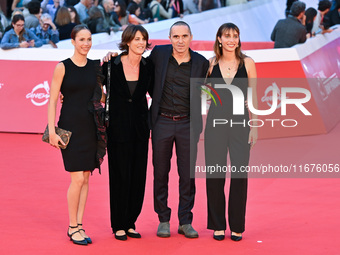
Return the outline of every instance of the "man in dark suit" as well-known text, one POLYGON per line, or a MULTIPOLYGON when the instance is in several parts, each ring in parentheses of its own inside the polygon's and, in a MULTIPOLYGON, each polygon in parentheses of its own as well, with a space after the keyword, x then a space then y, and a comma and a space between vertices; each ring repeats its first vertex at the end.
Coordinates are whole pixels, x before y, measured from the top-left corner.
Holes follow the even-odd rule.
MULTIPOLYGON (((168 194, 168 184, 170 168, 170 164, 174 143, 176 148, 178 175, 179 173, 179 203, 178 212, 179 224, 178 233, 183 234, 189 238, 197 238, 198 234, 191 225, 193 217, 192 210, 194 204, 195 192, 194 166, 196 161, 197 145, 202 128, 202 118, 200 112, 201 107, 200 94, 200 90, 196 85, 190 82, 190 78, 205 78, 210 63, 201 55, 191 50, 189 46, 192 39, 192 35, 191 30, 188 24, 182 21, 178 21, 171 26, 169 36, 172 45, 155 46, 149 57, 155 66, 154 87, 152 95, 152 105, 150 111, 150 123, 152 131, 153 162, 154 168, 154 207, 155 211, 158 215, 160 223, 157 232, 157 236, 162 237, 170 237, 170 223, 171 209, 167 206, 168 194)), ((109 52, 103 60, 108 61, 111 57, 117 54, 109 52)))
POLYGON ((152 51, 150 57, 155 67, 155 80, 154 89, 152 97, 151 116, 152 141, 153 151, 154 179, 154 207, 155 211, 158 215, 160 223, 158 227, 157 236, 162 237, 170 237, 170 222, 171 209, 167 206, 168 194, 168 181, 173 147, 175 144, 177 159, 177 163, 179 178, 179 205, 178 210, 179 224, 178 233, 183 234, 189 238, 197 238, 198 234, 191 225, 193 216, 191 211, 194 205, 195 191, 195 179, 190 177, 190 173, 196 160, 197 146, 196 142, 190 144, 190 138, 194 141, 198 141, 199 135, 202 129, 202 119, 200 114, 192 114, 190 117, 190 107, 194 107, 200 109, 200 90, 194 87, 190 82, 190 78, 204 78, 210 63, 204 57, 197 53, 192 51, 189 47, 192 37, 191 31, 189 25, 181 20, 171 25, 169 39, 173 45, 168 45, 156 46, 152 51), (190 157, 192 161, 190 165, 190 157))

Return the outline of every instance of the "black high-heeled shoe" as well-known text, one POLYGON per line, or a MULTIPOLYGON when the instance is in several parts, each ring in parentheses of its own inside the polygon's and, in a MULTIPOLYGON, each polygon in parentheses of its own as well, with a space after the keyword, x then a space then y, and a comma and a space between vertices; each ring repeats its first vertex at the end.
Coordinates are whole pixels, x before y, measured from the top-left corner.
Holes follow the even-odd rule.
MULTIPOLYGON (((76 240, 72 238, 73 235, 77 233, 81 234, 80 233, 80 231, 78 230, 70 234, 69 233, 69 229, 67 231, 67 235, 70 239, 71 242, 72 240, 74 244, 83 245, 87 245, 88 243, 85 239, 81 240, 76 240)), ((68 227, 72 229, 77 228, 79 227, 77 226, 70 226, 68 227)))
POLYGON ((216 235, 215 232, 217 231, 214 231, 213 238, 218 241, 221 241, 225 239, 225 234, 221 235, 216 235))
POLYGON ((231 240, 236 241, 241 241, 242 239, 242 235, 240 236, 233 235, 231 232, 231 240))
MULTIPOLYGON (((92 244, 92 241, 90 237, 84 237, 84 238, 87 242, 88 244, 92 244)), ((82 228, 78 230, 80 231, 84 231, 85 234, 85 230, 82 228)), ((83 225, 78 223, 78 226, 82 226, 83 225)))

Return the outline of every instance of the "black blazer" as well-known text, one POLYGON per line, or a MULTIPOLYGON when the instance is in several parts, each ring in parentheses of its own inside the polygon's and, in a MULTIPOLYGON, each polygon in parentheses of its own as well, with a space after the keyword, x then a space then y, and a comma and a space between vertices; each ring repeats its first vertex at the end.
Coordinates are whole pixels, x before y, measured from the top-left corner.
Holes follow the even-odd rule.
MULTIPOLYGON (((109 118, 110 116, 109 126, 107 130, 109 141, 120 142, 128 142, 136 139, 145 140, 149 139, 150 132, 148 124, 148 109, 146 96, 147 92, 152 95, 154 73, 153 72, 154 68, 152 62, 148 59, 142 58, 140 64, 140 69, 138 83, 133 96, 131 96, 125 77, 121 60, 121 54, 119 56, 112 58, 110 63, 111 65, 111 82, 109 108, 109 118)), ((103 73, 105 77, 103 85, 107 84, 106 80, 107 78, 108 64, 107 62, 103 64, 103 73)))
MULTIPOLYGON (((172 55, 173 49, 172 45, 162 45, 160 46, 155 46, 151 53, 149 57, 152 61, 155 67, 155 76, 153 93, 152 98, 151 112, 150 117, 151 128, 154 127, 158 117, 160 103, 163 91, 164 81, 165 83, 166 74, 170 56, 172 55)), ((191 123, 194 128, 194 134, 197 139, 202 131, 201 103, 201 91, 198 85, 191 82, 190 88, 190 102, 191 114, 191 123), (194 107, 194 111, 192 111, 194 107)), ((191 70, 191 74, 190 78, 205 78, 209 65, 209 61, 207 60, 201 55, 189 49, 191 57, 192 65, 191 70)))

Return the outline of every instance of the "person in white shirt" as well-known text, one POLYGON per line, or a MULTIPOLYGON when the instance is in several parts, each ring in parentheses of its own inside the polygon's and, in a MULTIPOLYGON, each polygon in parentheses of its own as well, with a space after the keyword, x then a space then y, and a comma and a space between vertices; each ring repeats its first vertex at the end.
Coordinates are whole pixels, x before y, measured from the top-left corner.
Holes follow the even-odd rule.
POLYGON ((88 11, 93 4, 94 0, 80 0, 80 2, 74 6, 77 11, 78 15, 79 15, 80 21, 81 22, 83 23, 85 19, 89 18, 88 11))

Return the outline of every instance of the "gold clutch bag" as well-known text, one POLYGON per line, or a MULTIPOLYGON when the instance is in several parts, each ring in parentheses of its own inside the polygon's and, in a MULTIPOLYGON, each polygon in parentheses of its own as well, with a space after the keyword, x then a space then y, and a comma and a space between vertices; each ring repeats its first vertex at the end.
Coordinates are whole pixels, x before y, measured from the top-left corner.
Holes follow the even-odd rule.
MULTIPOLYGON (((59 146, 61 149, 65 149, 67 146, 70 140, 72 133, 73 132, 65 130, 58 127, 55 127, 55 131, 57 135, 59 135, 62 140, 65 144, 66 145, 62 145, 59 141, 59 146)), ((49 143, 49 133, 48 124, 44 132, 42 139, 42 141, 49 143)))

